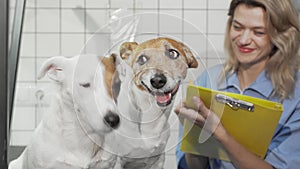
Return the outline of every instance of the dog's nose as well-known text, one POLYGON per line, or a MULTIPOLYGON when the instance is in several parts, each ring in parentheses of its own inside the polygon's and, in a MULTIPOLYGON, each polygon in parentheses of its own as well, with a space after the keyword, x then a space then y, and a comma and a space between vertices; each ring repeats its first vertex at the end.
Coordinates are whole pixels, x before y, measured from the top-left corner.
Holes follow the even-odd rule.
POLYGON ((166 84, 167 80, 166 76, 162 74, 155 74, 150 80, 151 85, 155 88, 158 89, 162 88, 165 84, 166 84))
POLYGON ((119 115, 111 111, 110 111, 105 115, 104 120, 111 128, 115 129, 119 126, 120 122, 120 118, 119 115))

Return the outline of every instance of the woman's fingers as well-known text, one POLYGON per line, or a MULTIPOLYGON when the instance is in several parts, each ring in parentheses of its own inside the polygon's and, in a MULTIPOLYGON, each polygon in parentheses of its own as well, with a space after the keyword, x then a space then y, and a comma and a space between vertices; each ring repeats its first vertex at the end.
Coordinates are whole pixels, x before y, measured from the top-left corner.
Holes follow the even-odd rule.
POLYGON ((184 102, 180 102, 174 109, 174 111, 177 115, 178 118, 182 125, 184 122, 184 118, 186 118, 182 116, 180 112, 182 107, 185 107, 185 103, 184 102))
POLYGON ((199 97, 194 96, 192 99, 194 103, 195 107, 195 110, 186 107, 184 102, 178 104, 174 110, 175 112, 181 120, 182 122, 184 118, 185 118, 201 127, 211 133, 213 133, 216 129, 220 122, 220 120, 218 116, 214 113, 210 111, 211 110, 207 108, 203 102, 199 97))
POLYGON ((189 109, 185 107, 182 107, 180 111, 180 115, 184 117, 193 122, 199 123, 200 122, 204 121, 205 119, 196 111, 192 109, 189 109))
POLYGON ((208 116, 210 112, 210 111, 205 105, 199 97, 195 96, 192 98, 192 99, 194 103, 197 108, 198 112, 206 119, 208 116))
POLYGON ((213 112, 205 106, 205 105, 202 101, 202 100, 197 97, 194 96, 193 99, 194 103, 197 107, 199 111, 199 114, 206 120, 202 121, 202 125, 201 127, 212 134, 213 133, 214 133, 217 128, 221 122, 220 123, 220 118, 213 112))
POLYGON ((180 110, 181 108, 185 106, 185 103, 184 102, 180 102, 175 108, 174 111, 178 116, 180 112, 180 110))
POLYGON ((183 102, 179 104, 175 107, 174 112, 178 115, 179 119, 181 119, 185 118, 194 123, 199 124, 197 125, 202 126, 203 122, 205 121, 204 117, 200 114, 199 113, 199 112, 193 109, 188 108, 186 107, 184 102, 183 102))

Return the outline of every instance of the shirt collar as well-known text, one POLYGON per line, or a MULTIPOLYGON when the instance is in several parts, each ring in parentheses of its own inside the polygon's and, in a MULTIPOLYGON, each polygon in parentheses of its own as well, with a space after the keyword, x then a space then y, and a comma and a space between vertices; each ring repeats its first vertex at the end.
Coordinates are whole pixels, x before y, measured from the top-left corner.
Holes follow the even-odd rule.
POLYGON ((240 86, 240 84, 237 76, 237 72, 235 72, 223 80, 221 84, 218 88, 220 90, 225 90, 225 91, 230 88, 235 88, 241 92, 239 93, 244 93, 245 90, 253 90, 259 93, 267 98, 272 94, 273 90, 274 89, 271 81, 267 76, 265 72, 266 71, 262 71, 254 82, 243 91, 241 91, 240 86))

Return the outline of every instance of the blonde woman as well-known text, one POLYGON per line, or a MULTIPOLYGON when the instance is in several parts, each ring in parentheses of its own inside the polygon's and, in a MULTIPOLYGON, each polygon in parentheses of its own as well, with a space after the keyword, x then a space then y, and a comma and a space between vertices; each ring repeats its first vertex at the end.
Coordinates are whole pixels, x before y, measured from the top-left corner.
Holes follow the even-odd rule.
POLYGON ((234 168, 247 169, 271 169, 275 168, 286 169, 295 169, 300 167, 300 75, 299 71, 300 59, 298 52, 300 43, 300 29, 297 12, 295 8, 292 0, 232 0, 229 10, 225 42, 225 49, 228 55, 225 65, 219 65, 206 70, 195 82, 195 84, 217 90, 225 91, 242 94, 278 102, 282 103, 284 107, 284 111, 280 119, 274 135, 270 144, 266 157, 262 160, 250 152, 235 140, 226 130, 215 114, 207 108, 199 98, 195 97, 194 101, 200 110, 192 110, 185 107, 183 102, 175 108, 175 113, 193 122, 202 127, 208 114, 213 115, 215 120, 215 130, 211 131, 213 135, 224 147, 228 153, 231 159, 231 163, 216 159, 211 159, 206 157, 183 153, 178 150, 178 168, 188 168, 182 165, 185 159, 190 169, 210 168, 211 169, 230 169, 234 168))

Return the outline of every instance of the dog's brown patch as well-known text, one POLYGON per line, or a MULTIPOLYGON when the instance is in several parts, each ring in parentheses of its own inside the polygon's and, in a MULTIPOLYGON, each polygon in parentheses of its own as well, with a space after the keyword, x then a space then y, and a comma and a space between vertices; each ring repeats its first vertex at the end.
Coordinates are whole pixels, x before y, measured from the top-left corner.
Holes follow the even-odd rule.
POLYGON ((102 63, 105 67, 104 77, 106 88, 110 97, 113 98, 114 98, 113 87, 114 76, 116 71, 116 67, 115 63, 116 59, 116 55, 114 54, 109 55, 111 56, 105 57, 101 57, 100 59, 102 63))
POLYGON ((147 91, 145 87, 142 85, 136 82, 138 82, 137 76, 134 77, 134 82, 138 89, 142 91, 147 91))

